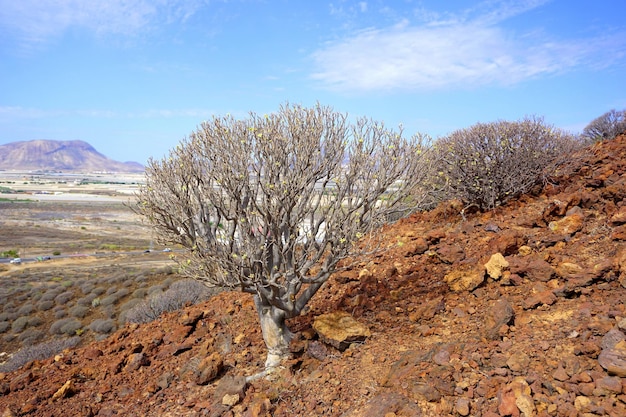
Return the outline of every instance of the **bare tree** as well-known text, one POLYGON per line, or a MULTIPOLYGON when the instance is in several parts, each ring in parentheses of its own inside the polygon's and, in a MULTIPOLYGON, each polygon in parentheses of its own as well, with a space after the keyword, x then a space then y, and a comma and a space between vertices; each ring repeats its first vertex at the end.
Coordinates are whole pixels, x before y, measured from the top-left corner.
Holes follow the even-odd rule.
POLYGON ((618 111, 613 109, 591 121, 583 130, 582 136, 593 141, 611 140, 620 134, 626 132, 626 110, 618 111))
POLYGON ((261 116, 251 113, 248 119, 238 120, 229 115, 205 122, 164 159, 148 161, 146 184, 139 193, 137 210, 153 224, 161 242, 179 244, 189 249, 186 260, 180 263, 185 274, 210 286, 239 290, 253 294, 268 352, 266 372, 275 367, 287 356, 291 334, 284 320, 300 314, 312 297, 337 269, 340 260, 375 248, 372 232, 389 218, 397 218, 408 213, 420 204, 412 192, 427 170, 420 166, 426 152, 420 134, 406 140, 402 135, 368 119, 361 119, 350 125, 346 116, 321 105, 310 108, 286 104, 277 113, 261 116))

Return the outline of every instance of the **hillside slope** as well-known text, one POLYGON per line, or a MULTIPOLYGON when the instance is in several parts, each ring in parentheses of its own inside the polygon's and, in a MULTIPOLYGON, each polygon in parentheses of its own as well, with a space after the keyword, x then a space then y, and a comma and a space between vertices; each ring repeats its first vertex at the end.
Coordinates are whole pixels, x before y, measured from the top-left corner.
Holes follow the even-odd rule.
POLYGON ((251 297, 237 293, 223 293, 202 304, 163 316, 160 320, 144 325, 129 325, 107 339, 0 376, 0 415, 163 416, 447 416, 626 416, 626 216, 626 135, 597 145, 578 155, 574 163, 536 193, 487 213, 463 213, 457 203, 444 204, 430 212, 418 214, 380 230, 390 249, 380 256, 361 260, 357 267, 335 275, 314 298, 309 312, 289 324, 298 335, 292 344, 294 359, 271 381, 263 379, 246 383, 243 377, 262 370, 265 350, 251 297), (371 330, 371 336, 341 351, 323 342, 311 326, 318 315, 340 310, 348 313, 371 330))
POLYGON ((143 172, 144 168, 141 164, 134 162, 119 162, 110 159, 96 151, 92 146, 83 141, 33 140, 29 141, 13 142, 8 144, 0 145, 0 169, 9 170, 70 171, 91 172, 96 171, 119 172, 143 172))

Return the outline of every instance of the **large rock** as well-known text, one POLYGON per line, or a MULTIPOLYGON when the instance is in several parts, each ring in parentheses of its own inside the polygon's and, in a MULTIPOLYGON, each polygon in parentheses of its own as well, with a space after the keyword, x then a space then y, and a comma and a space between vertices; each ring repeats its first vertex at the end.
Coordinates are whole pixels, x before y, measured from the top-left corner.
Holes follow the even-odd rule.
POLYGON ((444 280, 448 285, 452 291, 458 292, 467 291, 472 291, 485 281, 485 272, 484 268, 476 266, 470 269, 456 269, 445 275, 444 280))
POLYGON ((514 311, 509 301, 503 298, 496 301, 492 307, 487 311, 485 319, 485 337, 488 339, 498 339, 500 336, 500 329, 505 325, 511 322, 514 316, 514 311))
POLYGON ((488 275, 495 280, 501 279, 503 271, 509 267, 509 263, 504 257, 501 253, 494 253, 490 258, 488 262, 484 265, 488 275))
POLYGON ((548 226, 553 232, 561 234, 572 235, 581 230, 583 226, 584 221, 584 217, 580 212, 575 212, 570 215, 566 216, 561 219, 556 221, 550 222, 548 226))
POLYGON ((337 311, 331 313, 320 315, 314 320, 313 327, 320 337, 322 341, 335 347, 340 350, 345 350, 352 342, 361 342, 371 335, 370 330, 364 325, 355 320, 350 314, 342 311, 337 311))

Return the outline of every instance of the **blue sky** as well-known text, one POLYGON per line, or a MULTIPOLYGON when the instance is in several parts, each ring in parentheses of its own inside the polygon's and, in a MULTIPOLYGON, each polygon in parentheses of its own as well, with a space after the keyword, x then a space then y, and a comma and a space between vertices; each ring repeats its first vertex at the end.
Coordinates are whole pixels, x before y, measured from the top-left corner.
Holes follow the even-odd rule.
POLYGON ((436 138, 481 121, 517 120, 527 115, 542 115, 548 123, 578 133, 589 121, 611 109, 626 109, 626 2, 622 0, 417 1, 209 0, 0 0, 0 143, 37 139, 84 140, 112 159, 145 163, 149 157, 161 158, 204 119, 228 113, 244 118, 251 111, 262 114, 274 111, 284 102, 312 105, 318 102, 353 116, 368 116, 393 128, 402 123, 407 136, 420 131, 436 138))

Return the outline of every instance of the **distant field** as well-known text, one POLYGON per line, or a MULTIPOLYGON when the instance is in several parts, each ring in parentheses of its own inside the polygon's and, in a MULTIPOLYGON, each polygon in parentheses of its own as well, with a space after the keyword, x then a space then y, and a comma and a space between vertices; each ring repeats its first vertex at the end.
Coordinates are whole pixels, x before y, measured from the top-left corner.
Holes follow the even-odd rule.
MULTIPOLYGON (((121 178, 104 175, 38 175, 0 171, 0 253, 16 253, 23 259, 51 257, 43 262, 28 262, 19 264, 0 263, 0 363, 2 352, 13 353, 22 348, 52 340, 78 336, 84 342, 105 336, 123 325, 128 311, 147 298, 164 292, 175 282, 181 280, 171 253, 156 245, 152 231, 128 206, 142 178, 138 175, 121 178)), ((175 249, 174 256, 184 256, 183 252, 175 249)))

